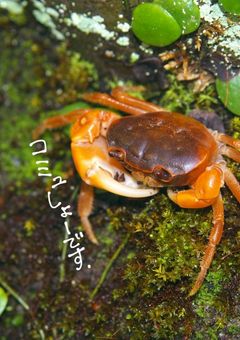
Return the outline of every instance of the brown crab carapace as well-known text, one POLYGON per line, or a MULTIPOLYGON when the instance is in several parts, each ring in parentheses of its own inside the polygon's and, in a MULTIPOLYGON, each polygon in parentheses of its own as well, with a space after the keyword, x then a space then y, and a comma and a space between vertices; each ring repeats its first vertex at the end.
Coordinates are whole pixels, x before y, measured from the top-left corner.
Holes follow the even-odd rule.
POLYGON ((198 291, 202 283, 213 258, 217 244, 219 243, 223 232, 224 218, 224 212, 220 189, 225 183, 240 203, 240 185, 222 157, 224 155, 240 163, 240 141, 221 133, 207 129, 203 124, 192 118, 176 113, 171 113, 156 105, 136 98, 125 93, 122 88, 115 88, 110 95, 101 93, 94 93, 84 94, 83 98, 87 101, 116 109, 131 115, 123 117, 114 112, 103 109, 79 109, 64 115, 56 116, 46 119, 34 132, 35 137, 44 132, 44 130, 63 126, 70 123, 74 123, 71 130, 71 146, 74 163, 78 172, 82 179, 82 183, 78 201, 78 212, 83 226, 90 240, 94 243, 98 243, 89 220, 92 209, 94 197, 93 187, 101 188, 116 194, 128 197, 147 197, 156 194, 160 187, 168 187, 168 195, 178 206, 185 208, 200 208, 212 206, 213 212, 213 226, 201 265, 201 269, 190 293, 191 296, 198 291), (178 186, 178 191, 173 190, 178 186))

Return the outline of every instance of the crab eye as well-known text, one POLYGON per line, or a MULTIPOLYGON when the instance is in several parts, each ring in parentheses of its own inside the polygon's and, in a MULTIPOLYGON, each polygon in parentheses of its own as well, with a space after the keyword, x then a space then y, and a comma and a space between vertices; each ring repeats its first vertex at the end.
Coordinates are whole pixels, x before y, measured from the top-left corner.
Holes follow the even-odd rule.
POLYGON ((162 168, 159 168, 155 170, 154 173, 155 178, 162 181, 167 182, 171 180, 172 176, 168 171, 162 168))
POLYGON ((109 152, 109 156, 114 158, 120 161, 123 160, 124 160, 124 155, 123 151, 119 150, 110 150, 109 152))

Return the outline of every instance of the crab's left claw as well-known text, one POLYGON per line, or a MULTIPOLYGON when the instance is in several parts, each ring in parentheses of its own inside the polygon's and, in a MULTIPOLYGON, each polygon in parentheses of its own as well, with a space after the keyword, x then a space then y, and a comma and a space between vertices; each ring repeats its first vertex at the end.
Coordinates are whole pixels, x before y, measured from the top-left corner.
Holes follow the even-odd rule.
POLYGON ((83 180, 89 185, 106 190, 115 194, 127 197, 138 198, 151 196, 157 193, 158 190, 141 186, 137 182, 122 166, 119 162, 109 156, 108 154, 106 142, 104 138, 100 136, 91 143, 72 142, 72 153, 74 162, 77 170, 83 180))

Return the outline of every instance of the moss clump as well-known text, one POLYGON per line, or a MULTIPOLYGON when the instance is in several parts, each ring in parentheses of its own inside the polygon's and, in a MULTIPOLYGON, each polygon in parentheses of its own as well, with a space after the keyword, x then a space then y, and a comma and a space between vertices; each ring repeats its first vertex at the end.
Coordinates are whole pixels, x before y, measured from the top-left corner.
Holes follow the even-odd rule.
POLYGON ((169 86, 167 90, 163 95, 160 100, 159 105, 171 111, 179 112, 183 113, 187 113, 192 110, 198 108, 204 110, 212 110, 212 105, 217 103, 216 96, 216 92, 214 86, 210 85, 204 89, 205 90, 199 93, 194 93, 193 88, 193 83, 187 83, 181 82, 177 80, 175 75, 171 74, 168 77, 169 82, 169 86))
POLYGON ((208 209, 202 209, 196 210, 179 208, 170 201, 165 194, 160 194, 146 203, 145 207, 139 205, 123 204, 122 208, 108 211, 112 227, 116 229, 121 234, 124 226, 132 236, 111 277, 107 281, 95 299, 99 303, 104 295, 104 304, 91 321, 84 321, 89 334, 102 337, 107 328, 111 336, 118 329, 120 338, 141 339, 147 337, 155 339, 174 339, 178 337, 191 336, 201 339, 200 334, 207 334, 212 338, 217 338, 221 331, 227 335, 231 334, 234 325, 232 319, 232 312, 237 310, 234 303, 229 300, 233 283, 236 279, 237 269, 239 265, 240 257, 237 251, 239 239, 236 235, 236 226, 238 218, 237 203, 231 199, 227 192, 224 191, 226 215, 226 229, 223 239, 218 247, 214 260, 202 287, 197 295, 190 299, 188 294, 200 268, 200 263, 209 235, 212 225, 212 212, 208 209), (213 317, 216 324, 212 328, 213 317), (114 291, 110 288, 114 284, 114 291), (103 313, 103 319, 99 313, 103 313))
MULTIPOLYGON (((198 265, 197 254, 201 249, 201 239, 196 234, 197 229, 200 236, 207 233, 210 228, 210 222, 207 215, 203 215, 201 210, 196 211, 179 209, 172 205, 166 196, 162 195, 149 202, 146 208, 139 214, 135 214, 132 221, 127 227, 141 237, 140 243, 143 236, 145 241, 141 246, 142 258, 146 266, 143 277, 139 278, 143 285, 142 290, 144 295, 153 295, 153 291, 157 288, 159 291, 165 284, 165 282, 177 282, 179 279, 190 276, 194 267, 198 265), (195 242, 192 242, 193 238, 195 242)), ((132 290, 135 279, 131 283, 131 272, 135 260, 132 260, 127 267, 126 278, 129 278, 129 283, 132 290)))

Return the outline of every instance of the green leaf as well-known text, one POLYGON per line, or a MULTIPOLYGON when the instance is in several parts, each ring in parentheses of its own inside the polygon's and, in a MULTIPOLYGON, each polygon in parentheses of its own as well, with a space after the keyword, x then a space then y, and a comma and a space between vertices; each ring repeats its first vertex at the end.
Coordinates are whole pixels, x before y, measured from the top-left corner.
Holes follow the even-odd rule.
POLYGON ((8 296, 4 289, 0 287, 0 316, 3 313, 7 305, 8 300, 8 296))
POLYGON ((238 0, 219 0, 220 5, 222 5, 222 7, 223 7, 225 11, 230 12, 232 14, 240 15, 240 1, 238 0))
POLYGON ((186 34, 190 33, 194 31, 199 27, 200 23, 200 11, 198 6, 191 0, 154 0, 154 3, 160 5, 171 14, 178 23, 182 30, 182 34, 186 34))
POLYGON ((179 25, 172 15, 165 10, 160 5, 151 3, 142 3, 135 8, 133 12, 132 23, 132 29, 135 35, 143 42, 150 45, 155 46, 161 47, 169 45, 175 41, 180 37, 181 33, 181 29, 179 25))
POLYGON ((238 74, 238 75, 226 82, 219 79, 216 80, 216 87, 218 95, 221 100, 226 107, 232 112, 237 115, 240 115, 240 74, 238 74))

